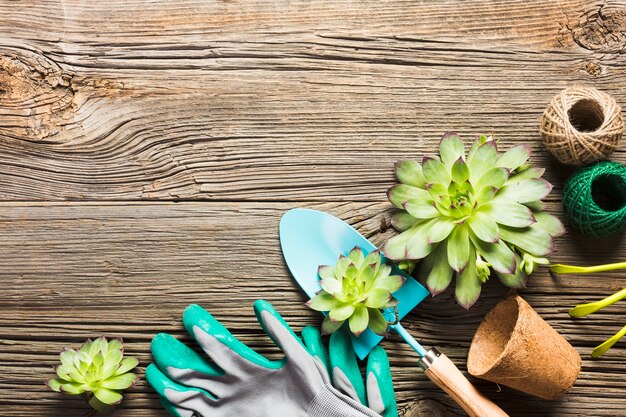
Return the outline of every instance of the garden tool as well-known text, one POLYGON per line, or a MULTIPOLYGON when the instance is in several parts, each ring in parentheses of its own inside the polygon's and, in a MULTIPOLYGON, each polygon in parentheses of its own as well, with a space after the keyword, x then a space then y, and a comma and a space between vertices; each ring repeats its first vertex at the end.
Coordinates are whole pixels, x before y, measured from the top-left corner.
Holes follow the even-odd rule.
MULTIPOLYGON (((280 222, 280 238, 282 250, 288 267, 300 286, 311 299, 321 290, 317 273, 319 265, 333 264, 340 254, 345 256, 353 247, 360 247, 366 253, 376 250, 375 246, 348 224, 337 218, 326 213, 309 209, 293 209, 284 214, 280 222)), ((411 277, 394 266, 394 273, 403 275, 406 279, 405 284, 392 295, 399 301, 396 313, 390 310, 385 313, 387 317, 394 316, 390 328, 399 334, 413 349, 420 357, 418 364, 432 381, 446 392, 472 417, 507 417, 506 413, 479 392, 456 367, 451 360, 434 348, 427 351, 400 325, 400 320, 429 294, 428 290, 411 277)), ((353 337, 353 345, 358 357, 363 358, 383 339, 368 329, 358 337, 353 337)))
MULTIPOLYGON (((569 311, 569 315, 573 317, 584 317, 598 311, 615 303, 626 297, 626 287, 610 296, 598 301, 579 305, 569 311)), ((582 266, 555 264, 550 266, 551 272, 565 274, 583 274, 616 270, 626 268, 626 262, 619 262, 610 264, 591 266, 586 267, 582 266)), ((619 331, 606 341, 595 348, 592 352, 592 357, 597 358, 601 356, 624 336, 626 336, 626 325, 619 331)))
MULTIPOLYGON (((358 399, 361 388, 354 377, 354 370, 347 369, 342 372, 332 371, 336 378, 344 378, 339 384, 341 391, 332 386, 324 361, 333 367, 333 362, 350 359, 342 354, 346 349, 338 339, 330 349, 332 361, 327 360, 318 335, 309 329, 304 333, 312 348, 307 348, 269 303, 260 299, 254 305, 256 316, 264 331, 285 353, 284 360, 272 361, 257 353, 238 340, 209 313, 197 305, 191 305, 184 311, 183 322, 187 330, 211 360, 206 360, 192 349, 168 334, 159 334, 154 337, 151 348, 155 362, 146 369, 147 380, 158 393, 165 408, 175 417, 227 417, 238 416, 261 417, 382 417, 378 413, 361 404, 358 399), (356 393, 351 397, 340 391, 356 393)), ((371 360, 371 370, 368 374, 367 395, 371 405, 385 417, 394 417, 392 408, 387 415, 385 406, 395 407, 389 396, 388 364, 384 365, 385 357, 379 352, 376 359, 371 360)))

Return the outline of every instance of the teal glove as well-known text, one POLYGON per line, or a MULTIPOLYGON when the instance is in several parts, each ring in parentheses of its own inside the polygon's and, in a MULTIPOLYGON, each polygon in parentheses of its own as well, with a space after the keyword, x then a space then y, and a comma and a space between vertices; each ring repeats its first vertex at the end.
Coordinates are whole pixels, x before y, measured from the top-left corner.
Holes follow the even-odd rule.
POLYGON ((184 312, 183 321, 186 328, 212 361, 207 361, 197 353, 170 335, 162 334, 155 336, 152 342, 152 351, 155 363, 150 365, 146 371, 147 380, 159 394, 166 409, 175 417, 231 417, 235 416, 262 417, 378 417, 381 416, 333 387, 323 363, 310 354, 302 342, 268 302, 258 301, 253 305, 258 321, 269 336, 285 353, 285 358, 279 361, 271 361, 255 352, 239 341, 210 314, 197 305, 191 305, 184 312))
POLYGON ((324 364, 332 378, 333 386, 339 391, 385 417, 398 417, 398 413, 388 356, 381 346, 375 347, 368 356, 365 384, 363 379, 349 335, 342 328, 330 336, 329 348, 327 353, 318 329, 307 325, 302 331, 303 340, 310 353, 324 364))

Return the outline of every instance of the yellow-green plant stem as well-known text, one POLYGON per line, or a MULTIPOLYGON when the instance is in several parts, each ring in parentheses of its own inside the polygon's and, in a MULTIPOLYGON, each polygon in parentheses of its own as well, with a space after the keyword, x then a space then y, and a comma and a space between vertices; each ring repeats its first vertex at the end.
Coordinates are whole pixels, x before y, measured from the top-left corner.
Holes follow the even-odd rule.
POLYGON ((556 264, 550 265, 550 271, 555 273, 564 274, 581 274, 601 272, 616 270, 621 269, 626 269, 626 262, 615 263, 602 265, 592 266, 587 267, 561 264, 556 264))
POLYGON ((573 317, 583 317, 593 313, 602 309, 626 297, 626 287, 614 294, 599 301, 594 302, 585 304, 578 305, 569 311, 569 315, 573 317))
POLYGON ((592 352, 592 358, 598 358, 604 354, 609 349, 623 337, 626 335, 626 325, 621 330, 612 337, 600 345, 595 348, 592 352))

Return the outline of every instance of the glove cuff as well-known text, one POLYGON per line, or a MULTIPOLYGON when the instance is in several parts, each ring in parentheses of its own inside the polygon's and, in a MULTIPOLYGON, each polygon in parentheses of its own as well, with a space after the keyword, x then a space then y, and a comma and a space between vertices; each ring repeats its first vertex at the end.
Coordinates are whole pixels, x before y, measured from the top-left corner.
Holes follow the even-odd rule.
POLYGON ((381 417, 380 415, 338 391, 330 385, 325 385, 318 393, 309 406, 307 412, 307 417, 381 417))

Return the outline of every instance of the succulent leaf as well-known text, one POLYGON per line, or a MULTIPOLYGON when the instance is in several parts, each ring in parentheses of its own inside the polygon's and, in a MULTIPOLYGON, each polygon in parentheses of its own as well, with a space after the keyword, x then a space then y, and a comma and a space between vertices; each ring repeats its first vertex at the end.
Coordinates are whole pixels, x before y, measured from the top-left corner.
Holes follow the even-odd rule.
POLYGON ((328 278, 326 279, 322 279, 320 282, 321 287, 329 294, 333 294, 339 291, 341 291, 342 286, 340 281, 334 278, 328 278))
POLYGON ((368 292, 368 296, 364 303, 368 307, 380 309, 385 307, 385 306, 392 297, 390 291, 383 288, 373 288, 368 292))
POLYGON ((331 334, 338 330, 344 323, 344 321, 336 321, 332 320, 328 315, 323 321, 321 326, 321 330, 322 334, 326 335, 331 334))
POLYGON ((545 172, 545 168, 529 167, 531 168, 526 169, 522 171, 518 171, 512 176, 510 178, 511 181, 519 181, 525 179, 531 179, 538 178, 542 177, 545 172))
POLYGON ((414 227, 398 235, 393 237, 387 241, 383 248, 384 252, 389 259, 396 260, 403 260, 406 256, 406 250, 409 239, 415 235, 414 227))
POLYGON ((417 187, 422 187, 426 184, 426 180, 422 172, 422 166, 418 162, 409 160, 404 160, 396 163, 395 169, 396 177, 401 183, 412 186, 417 187))
MULTIPOLYGON (((476 266, 475 262, 469 262, 461 274, 457 275, 455 294, 457 302, 464 308, 469 309, 479 298, 483 282, 481 280, 476 271, 476 266)), ((469 255, 473 260, 476 255, 471 250, 469 255)))
POLYGON ((61 392, 61 382, 59 379, 53 378, 46 382, 50 389, 56 392, 61 392))
POLYGON ((349 326, 350 330, 354 335, 358 336, 368 327, 369 321, 369 315, 368 308, 363 305, 358 305, 355 309, 353 314, 349 317, 349 326))
POLYGON ((119 403, 122 399, 122 395, 117 391, 105 388, 98 388, 93 393, 98 400, 107 405, 111 405, 119 403))
POLYGON ((405 211, 398 211, 393 213, 391 217, 391 224, 393 228, 400 232, 402 232, 409 229, 420 220, 415 218, 405 211))
POLYGON ((412 259, 421 259, 427 255, 432 251, 432 246, 428 242, 428 233, 431 226, 435 223, 431 220, 424 220, 416 223, 413 227, 390 239, 384 246, 384 252, 386 257, 393 260, 412 259))
POLYGON ((346 275, 348 267, 352 262, 349 258, 342 255, 338 260, 334 267, 335 269, 335 278, 339 280, 340 280, 346 275))
POLYGON ((355 304, 344 303, 338 305, 329 311, 329 316, 332 320, 337 321, 343 321, 349 318, 355 311, 355 304))
MULTIPOLYGON (((512 288, 520 289, 526 286, 527 279, 527 275, 523 267, 516 267, 514 273, 503 273, 496 270, 496 274, 501 282, 506 286, 512 288)), ((516 254, 515 257, 516 264, 521 266, 522 260, 520 256, 516 254)))
POLYGON ((499 228, 495 219, 481 211, 477 211, 468 221, 468 224, 475 235, 483 241, 493 243, 499 241, 499 228))
POLYGON ((366 257, 361 248, 356 247, 349 253, 348 257, 341 256, 334 267, 324 266, 320 267, 320 285, 323 289, 307 303, 310 308, 329 313, 322 323, 322 333, 327 334, 332 333, 338 329, 347 321, 350 329, 355 335, 361 334, 369 325, 373 331, 379 334, 386 334, 388 324, 381 313, 382 309, 393 307, 398 303, 391 295, 404 284, 405 278, 400 275, 391 275, 392 267, 388 264, 383 262, 381 252, 377 250, 370 252, 366 257), (330 274, 331 268, 334 273, 330 274))
POLYGON ((440 216, 439 212, 435 206, 433 200, 420 199, 422 200, 410 200, 404 204, 405 210, 413 217, 417 219, 429 219, 440 216))
POLYGON ((502 187, 505 184, 509 177, 509 172, 507 169, 500 167, 496 167, 486 171, 481 178, 477 180, 475 188, 477 190, 481 190, 486 187, 492 187, 498 189, 502 187))
POLYGON ((530 156, 531 152, 530 148, 527 144, 515 146, 504 153, 497 159, 496 164, 497 167, 503 167, 508 169, 512 171, 517 169, 521 166, 527 161, 530 156))
POLYGON ((340 301, 334 297, 330 294, 326 293, 320 293, 314 297, 309 300, 306 304, 310 309, 320 311, 329 311, 338 306, 340 301))
POLYGON ((446 245, 445 243, 440 245, 433 254, 432 260, 434 264, 427 275, 426 282, 428 288, 433 295, 436 295, 444 291, 450 285, 453 275, 453 270, 449 265, 447 257, 446 245))
POLYGON ((521 203, 525 203, 542 199, 548 195, 552 189, 552 185, 543 179, 529 179, 525 180, 515 181, 510 182, 500 190, 495 199, 501 201, 507 201, 521 203))
POLYGON ((440 242, 448 237, 456 225, 452 218, 446 217, 440 217, 437 222, 432 225, 428 232, 428 244, 436 243, 440 242))
POLYGON ((399 234, 389 239, 384 247, 385 255, 406 269, 411 269, 418 261, 420 274, 434 295, 446 289, 455 275, 457 282, 455 293, 458 303, 469 308, 479 296, 482 283, 488 279, 492 269, 506 286, 517 288, 524 286, 528 275, 547 262, 546 256, 554 249, 554 238, 564 233, 563 225, 556 217, 544 212, 545 205, 541 200, 549 194, 553 186, 541 178, 545 169, 535 168, 528 163, 531 148, 526 145, 515 146, 500 155, 493 137, 482 136, 470 146, 468 155, 464 158, 464 144, 456 133, 445 134, 439 145, 439 157, 425 157, 422 163, 406 161, 396 164, 396 175, 401 183, 394 186, 388 192, 389 199, 400 210, 392 215, 392 224, 399 234))
POLYGON ((470 244, 468 230, 466 225, 459 225, 453 230, 448 240, 447 251, 448 262, 453 269, 458 272, 462 272, 468 263, 470 252, 470 244))
POLYGON ((388 327, 388 323, 379 309, 373 308, 368 308, 369 321, 368 322, 369 327, 377 334, 383 334, 387 331, 388 327))
POLYGON ((319 266, 318 271, 319 276, 323 279, 335 279, 335 267, 333 266, 326 265, 323 265, 319 266))
POLYGON ((403 208, 404 203, 410 200, 416 199, 427 198, 429 194, 427 190, 404 184, 398 184, 391 187, 387 192, 388 200, 398 208, 403 208))
POLYGON ((493 200, 493 199, 500 189, 496 189, 498 188, 488 186, 483 188, 476 194, 475 198, 476 207, 480 207, 485 204, 493 200))
POLYGON ((137 366, 139 362, 137 358, 132 357, 128 357, 130 358, 124 358, 120 363, 119 368, 115 371, 114 375, 118 376, 126 373, 133 369, 137 366))
POLYGON ((436 159, 432 158, 424 158, 423 167, 423 173, 426 180, 429 184, 441 184, 447 187, 451 181, 450 174, 446 168, 443 163, 436 159))
POLYGON ((133 385, 136 379, 136 375, 131 373, 127 373, 120 375, 111 377, 105 380, 101 383, 101 387, 114 390, 121 390, 126 389, 133 385))
POLYGON ((473 157, 469 162, 470 180, 472 183, 476 183, 484 174, 485 172, 494 167, 497 157, 497 151, 495 141, 491 140, 479 146, 473 157))
POLYGON ((531 210, 526 206, 522 204, 513 202, 509 202, 491 201, 481 207, 480 211, 481 215, 485 215, 500 224, 518 228, 524 228, 536 222, 535 218, 531 210))
POLYGON ((375 277, 378 272, 381 265, 381 254, 379 249, 377 249, 371 252, 364 258, 363 265, 368 265, 373 267, 375 272, 375 277))
POLYGON ((365 257, 362 250, 359 249, 361 248, 355 247, 350 252, 348 256, 352 261, 354 265, 359 265, 364 261, 365 257))
POLYGON ((503 273, 513 273, 517 266, 514 253, 504 241, 500 240, 494 243, 483 242, 478 239, 473 239, 472 242, 481 256, 484 257, 495 271, 503 273))
POLYGON ((462 141, 456 132, 447 132, 443 137, 440 143, 439 148, 440 156, 443 163, 448 169, 460 158, 464 157, 464 145, 462 141))
POLYGON ((539 256, 546 256, 553 252, 554 248, 554 243, 552 237, 546 232, 537 227, 534 224, 526 228, 520 229, 503 226, 500 227, 500 234, 502 239, 527 252, 539 256))
POLYGON ((452 179, 455 183, 460 184, 465 183, 469 178, 469 169, 462 157, 459 157, 452 165, 451 171, 451 175, 452 179))
POLYGON ((405 259, 416 260, 422 259, 430 253, 434 249, 434 245, 430 244, 428 240, 428 234, 436 219, 423 224, 410 239, 407 244, 404 257, 405 259))
POLYGON ((381 289, 385 290, 390 293, 392 293, 396 291, 402 287, 406 280, 403 276, 399 275, 387 275, 389 276, 384 276, 375 280, 373 284, 374 289, 381 289))
POLYGON ((546 212, 541 211, 534 213, 534 217, 540 228, 553 237, 557 237, 562 235, 565 233, 565 229, 561 221, 556 217, 546 212))

